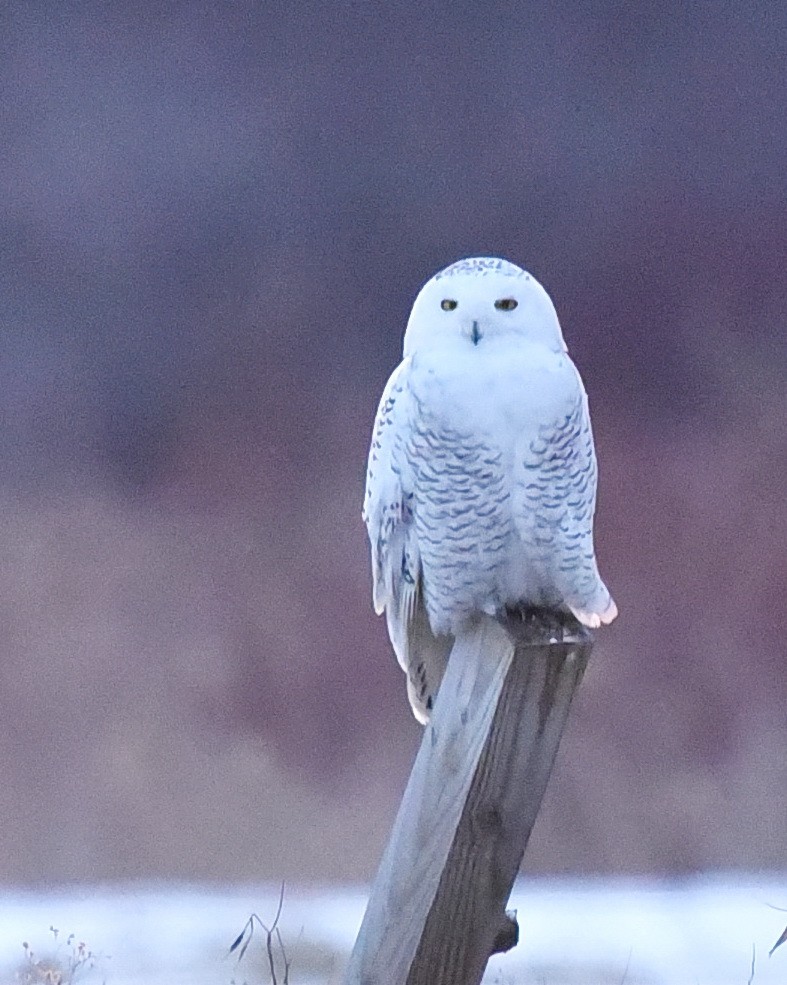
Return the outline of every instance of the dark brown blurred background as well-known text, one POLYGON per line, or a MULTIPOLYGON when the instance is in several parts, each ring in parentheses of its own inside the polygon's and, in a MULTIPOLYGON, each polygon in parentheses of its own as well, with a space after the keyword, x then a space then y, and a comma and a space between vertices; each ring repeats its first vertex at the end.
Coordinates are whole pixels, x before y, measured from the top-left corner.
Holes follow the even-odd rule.
POLYGON ((367 549, 360 514, 366 447, 377 398, 398 354, 413 295, 435 270, 466 254, 501 254, 531 269, 551 292, 591 396, 601 467, 598 555, 623 614, 599 640, 528 856, 530 871, 680 872, 709 867, 784 867, 787 856, 787 739, 785 431, 785 5, 767 2, 394 2, 11 3, 1 10, 0 453, 2 457, 2 685, 0 689, 0 881, 32 883, 156 876, 207 879, 366 879, 373 873, 419 738, 383 625, 371 612, 367 549))

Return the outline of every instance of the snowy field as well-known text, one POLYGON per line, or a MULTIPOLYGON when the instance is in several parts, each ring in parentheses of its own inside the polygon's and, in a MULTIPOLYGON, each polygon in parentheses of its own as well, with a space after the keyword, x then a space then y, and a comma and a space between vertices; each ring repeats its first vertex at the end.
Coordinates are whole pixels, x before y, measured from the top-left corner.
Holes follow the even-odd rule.
MULTIPOLYGON (((768 953, 787 923, 787 914, 773 907, 787 907, 787 875, 778 876, 710 877, 673 882, 519 880, 512 900, 522 928, 520 945, 509 954, 492 959, 485 982, 511 985, 745 985, 752 977, 752 946, 755 950, 754 985, 787 984, 787 944, 768 959, 768 953)), ((264 934, 254 938, 240 965, 227 951, 253 911, 268 923, 276 915, 278 887, 208 889, 165 885, 0 893, 0 984, 29 980, 17 975, 26 969, 23 940, 40 956, 53 952, 50 925, 59 929, 61 965, 67 962, 66 936, 71 933, 101 956, 95 969, 81 968, 74 981, 110 985, 260 985, 270 981, 264 962, 264 934)), ((364 892, 353 888, 310 889, 288 887, 280 927, 291 964, 291 985, 337 982, 363 915, 364 892)))

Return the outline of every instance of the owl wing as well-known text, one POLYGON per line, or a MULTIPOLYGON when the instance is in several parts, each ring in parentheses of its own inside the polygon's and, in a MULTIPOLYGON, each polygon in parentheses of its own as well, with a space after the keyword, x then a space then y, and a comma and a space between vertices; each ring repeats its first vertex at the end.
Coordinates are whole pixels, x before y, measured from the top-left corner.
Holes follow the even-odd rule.
POLYGON ((580 377, 576 372, 576 386, 567 396, 564 412, 548 423, 541 424, 526 438, 520 451, 515 479, 515 522, 520 535, 534 561, 547 571, 558 597, 584 625, 594 627, 611 622, 617 614, 617 608, 599 574, 594 551, 593 532, 597 482, 597 464, 587 398, 580 377))
POLYGON ((408 679, 408 696, 416 718, 423 723, 427 720, 444 671, 453 641, 451 637, 435 635, 431 629, 423 598, 421 561, 413 514, 414 494, 412 474, 408 463, 407 448, 417 407, 409 386, 411 359, 407 358, 395 370, 385 387, 376 416, 369 455, 363 515, 370 541, 373 582, 373 605, 378 614, 385 612, 389 635, 398 660, 408 679))

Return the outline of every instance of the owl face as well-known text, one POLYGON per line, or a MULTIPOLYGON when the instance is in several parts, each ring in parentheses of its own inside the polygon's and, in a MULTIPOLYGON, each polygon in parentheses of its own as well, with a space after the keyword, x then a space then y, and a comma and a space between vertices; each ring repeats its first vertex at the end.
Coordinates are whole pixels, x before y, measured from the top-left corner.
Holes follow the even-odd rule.
POLYGON ((414 304, 405 336, 405 357, 423 348, 471 346, 480 353, 491 345, 498 346, 502 343, 524 341, 544 345, 555 351, 564 351, 565 347, 554 307, 546 291, 530 274, 507 261, 494 258, 471 258, 452 265, 435 276, 423 287, 414 304))

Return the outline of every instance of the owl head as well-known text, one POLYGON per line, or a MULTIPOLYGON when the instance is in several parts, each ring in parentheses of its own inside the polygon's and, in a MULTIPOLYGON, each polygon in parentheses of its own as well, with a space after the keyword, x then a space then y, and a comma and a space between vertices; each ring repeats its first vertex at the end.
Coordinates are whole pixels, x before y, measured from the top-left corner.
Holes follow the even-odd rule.
POLYGON ((527 341, 560 353, 566 350, 555 308, 547 292, 532 275, 507 260, 496 258, 468 258, 457 262, 439 272, 426 283, 415 300, 404 337, 404 355, 408 356, 421 349, 445 346, 473 346, 481 353, 485 347, 513 341, 527 341))

